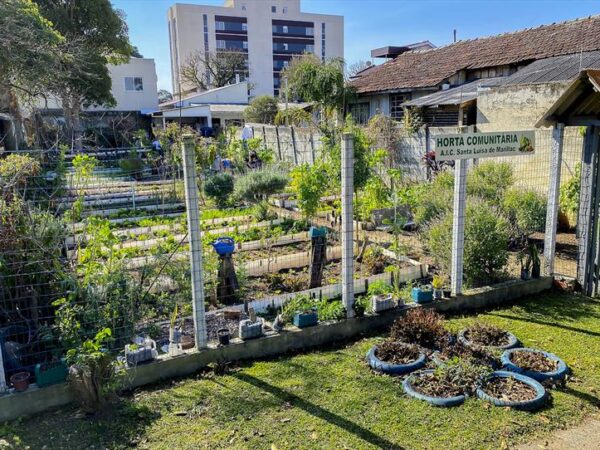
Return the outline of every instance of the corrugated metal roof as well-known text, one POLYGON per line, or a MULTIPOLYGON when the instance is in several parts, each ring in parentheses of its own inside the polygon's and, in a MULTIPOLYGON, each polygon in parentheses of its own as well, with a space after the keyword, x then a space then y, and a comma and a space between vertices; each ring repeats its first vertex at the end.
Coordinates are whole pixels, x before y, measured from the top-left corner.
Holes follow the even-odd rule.
POLYGON ((533 84, 570 81, 578 77, 581 71, 587 69, 600 69, 600 51, 592 51, 569 55, 552 57, 540 60, 534 62, 507 78, 503 84, 508 85, 533 84))
POLYGON ((480 89, 498 86, 503 82, 504 78, 499 77, 478 80, 445 90, 439 91, 404 103, 403 106, 425 107, 429 107, 453 105, 460 105, 476 99, 480 89))

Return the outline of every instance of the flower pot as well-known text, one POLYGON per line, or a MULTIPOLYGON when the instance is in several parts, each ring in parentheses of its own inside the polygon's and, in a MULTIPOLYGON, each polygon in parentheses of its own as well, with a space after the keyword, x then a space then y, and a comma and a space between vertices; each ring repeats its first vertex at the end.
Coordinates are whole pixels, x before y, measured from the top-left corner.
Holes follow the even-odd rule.
POLYGON ((225 328, 222 328, 217 331, 218 340, 220 345, 229 345, 230 341, 230 333, 229 329, 225 328))
POLYGON ((443 291, 443 297, 448 299, 452 297, 451 296, 452 293, 450 288, 444 288, 443 291))
POLYGON ((17 392, 23 392, 27 390, 30 384, 30 376, 29 372, 18 372, 10 377, 10 381, 17 392))
POLYGON ((189 350, 195 347, 195 342, 191 335, 182 335, 181 340, 181 346, 183 350, 189 350))
POLYGON ((441 300, 443 297, 443 290, 441 289, 435 289, 434 287, 433 292, 433 299, 436 300, 441 300))
POLYGON ((381 294, 379 295, 372 295, 371 299, 372 312, 378 313, 395 308, 396 304, 392 294, 381 294))
POLYGON ((257 338, 263 335, 263 324, 262 319, 259 318, 255 323, 250 319, 246 319, 240 322, 239 327, 239 337, 243 340, 247 340, 257 338))
POLYGON ((302 312, 297 312, 294 316, 293 320, 293 324, 299 328, 303 328, 318 325, 318 314, 315 308, 313 310, 302 312))
POLYGON ((44 387, 60 383, 66 381, 68 374, 68 368, 63 359, 55 363, 37 364, 35 367, 35 376, 37 387, 44 387))
POLYGON ((148 338, 143 341, 143 343, 135 346, 129 344, 125 346, 125 356, 128 367, 134 367, 140 364, 154 360, 158 355, 156 344, 153 340, 148 338))
POLYGON ((184 352, 181 345, 181 339, 182 333, 180 328, 174 327, 176 328, 170 328, 169 333, 169 343, 168 350, 169 356, 173 356, 172 357, 180 355, 184 352))
POLYGON ((415 303, 420 303, 418 304, 427 303, 433 301, 433 292, 431 288, 426 288, 414 287, 411 292, 411 296, 415 303))
POLYGON ((311 238, 322 237, 327 235, 327 228, 325 227, 317 227, 311 226, 309 230, 309 237, 311 238))

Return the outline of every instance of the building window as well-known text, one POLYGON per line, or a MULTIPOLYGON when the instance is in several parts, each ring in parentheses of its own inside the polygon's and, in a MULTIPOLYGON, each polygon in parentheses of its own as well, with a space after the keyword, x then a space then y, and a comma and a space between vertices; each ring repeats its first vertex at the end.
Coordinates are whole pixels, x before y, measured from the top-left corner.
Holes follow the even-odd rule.
POLYGON ((217 21, 216 24, 216 30, 223 31, 225 30, 225 23, 221 21, 217 21))
POLYGON ((404 112, 402 105, 405 102, 410 100, 410 94, 406 93, 402 94, 398 94, 390 95, 390 116, 395 119, 399 120, 403 118, 404 112))
POLYGON ((248 47, 248 42, 246 41, 242 41, 243 43, 242 42, 243 49, 246 49, 247 51, 248 47))
POLYGON ((276 13, 276 6, 272 6, 271 9, 272 13, 276 13))
POLYGON ((370 111, 369 102, 364 102, 362 103, 349 104, 349 111, 355 122, 359 124, 367 124, 369 120, 370 111))
POLYGON ((321 55, 322 61, 325 61, 326 55, 326 24, 322 22, 322 30, 321 49, 321 55))
POLYGON ((242 31, 247 31, 248 27, 247 29, 247 23, 242 23, 242 31))
POLYGON ((124 80, 125 87, 125 91, 132 92, 141 92, 144 90, 143 87, 143 81, 142 77, 125 77, 124 80))
POLYGON ((225 49, 226 47, 226 41, 224 40, 217 40, 216 43, 217 48, 220 49, 225 49))
POLYGON ((287 13, 287 7, 283 7, 282 9, 282 13, 285 14, 287 13))
POLYGON ((285 26, 284 24, 283 29, 283 33, 284 33, 288 34, 289 32, 288 26, 285 26))

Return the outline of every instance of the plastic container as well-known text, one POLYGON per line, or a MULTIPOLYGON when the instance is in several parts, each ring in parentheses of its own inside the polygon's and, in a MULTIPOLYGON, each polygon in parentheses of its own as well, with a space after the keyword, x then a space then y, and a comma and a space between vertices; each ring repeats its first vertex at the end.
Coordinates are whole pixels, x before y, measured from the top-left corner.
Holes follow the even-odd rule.
POLYGON ((392 309, 397 306, 392 294, 382 294, 380 295, 373 295, 371 298, 371 307, 373 312, 378 313, 392 309))
POLYGON ((309 237, 312 238, 321 237, 326 236, 328 231, 326 227, 317 227, 311 226, 309 230, 309 237))
POLYGON ((128 367, 134 367, 140 364, 154 360, 158 355, 155 341, 151 339, 147 338, 141 344, 129 345, 129 344, 125 346, 125 356, 128 367))
POLYGON ((317 325, 318 323, 318 313, 315 308, 312 311, 298 312, 294 315, 293 322, 294 325, 300 328, 304 328, 317 325))
POLYGON ((220 237, 211 244, 217 253, 221 256, 225 256, 230 255, 234 252, 235 248, 235 242, 233 238, 229 237, 220 237))
POLYGON ((239 337, 243 340, 247 340, 257 338, 263 335, 263 323, 261 319, 258 319, 255 323, 250 319, 244 319, 239 324, 239 337))
POLYGON ((229 345, 230 341, 230 332, 228 328, 222 328, 217 331, 218 340, 220 345, 229 345))
POLYGON ((37 364, 35 367, 35 377, 37 386, 41 388, 66 381, 69 371, 67 366, 64 360, 53 363, 37 364))
POLYGON ((433 293, 432 289, 425 289, 418 287, 414 287, 411 292, 411 296, 415 303, 421 304, 424 303, 428 303, 433 301, 433 293))

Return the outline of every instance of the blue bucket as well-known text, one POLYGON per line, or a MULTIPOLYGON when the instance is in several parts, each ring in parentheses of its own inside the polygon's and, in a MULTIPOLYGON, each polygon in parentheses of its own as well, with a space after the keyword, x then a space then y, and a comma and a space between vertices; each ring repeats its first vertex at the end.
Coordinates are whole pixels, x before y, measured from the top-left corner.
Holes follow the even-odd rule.
POLYGON ((212 245, 216 252, 221 256, 231 255, 235 249, 235 243, 233 238, 229 237, 220 237, 212 243, 212 245))

